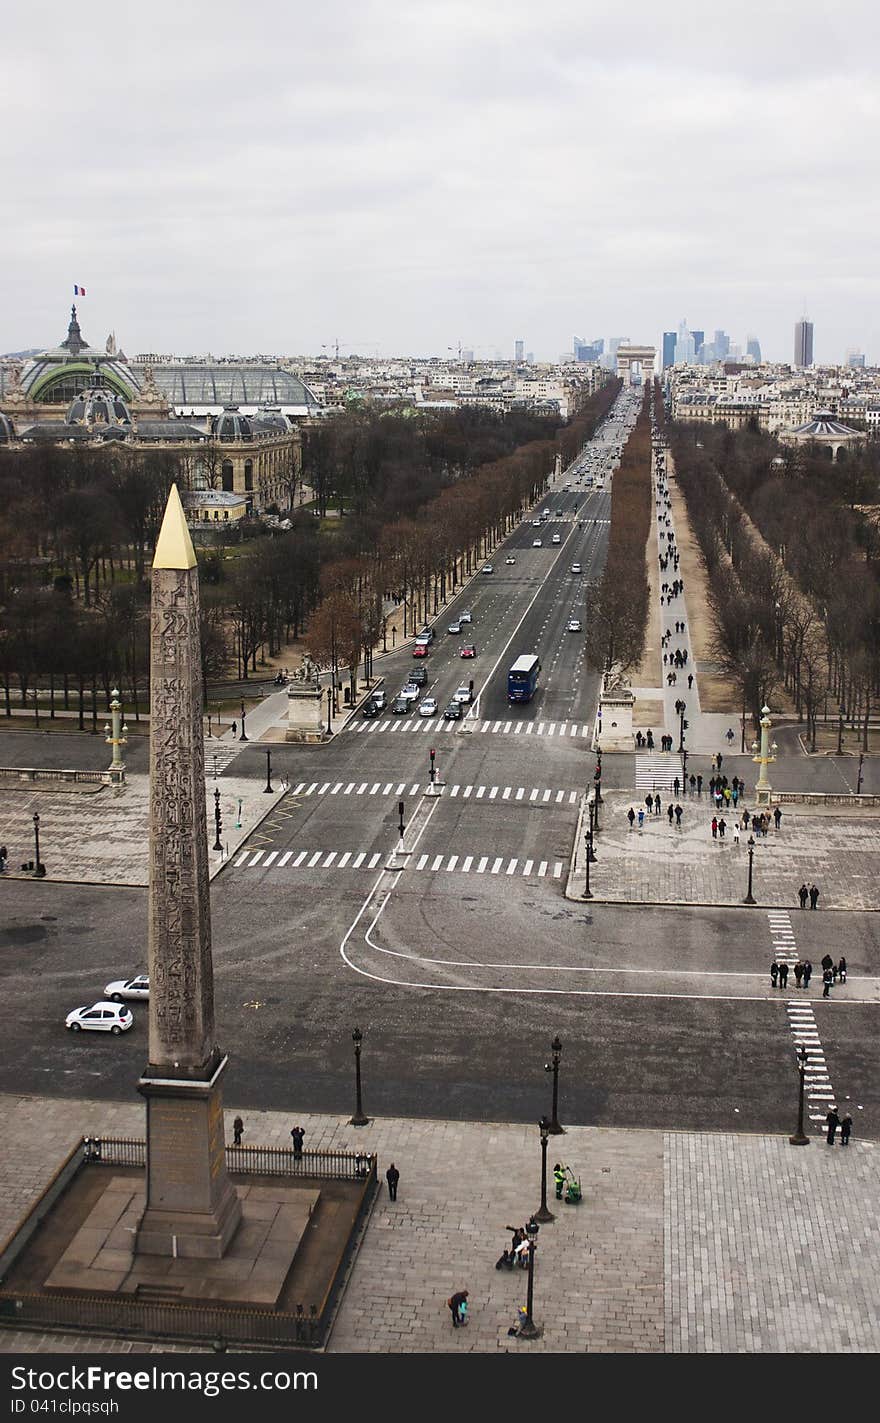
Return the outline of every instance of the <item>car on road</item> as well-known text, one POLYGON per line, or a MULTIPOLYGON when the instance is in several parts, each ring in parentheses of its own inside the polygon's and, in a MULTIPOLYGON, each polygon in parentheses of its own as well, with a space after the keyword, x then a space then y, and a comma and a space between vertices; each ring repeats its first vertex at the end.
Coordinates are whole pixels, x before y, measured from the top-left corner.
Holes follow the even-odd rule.
POLYGON ((557 545, 561 543, 561 535, 557 533, 552 535, 551 544, 557 545))
POLYGON ((470 624, 473 620, 471 611, 468 609, 464 609, 459 616, 459 622, 463 624, 467 623, 470 624))
POLYGON ((477 650, 475 644, 464 644, 460 650, 460 657, 466 659, 475 658, 477 654, 477 650))
POLYGON ((425 625, 417 635, 416 641, 426 641, 430 643, 434 641, 435 635, 434 629, 426 625, 425 625))
POLYGON ((455 719, 461 719, 463 715, 463 710, 461 702, 454 700, 448 704, 443 713, 444 719, 452 720, 455 719))
POLYGON ((457 689, 453 696, 453 700, 461 704, 470 704, 473 700, 472 686, 468 684, 462 684, 457 689))
POLYGON ((421 666, 412 670, 408 677, 408 681, 406 685, 417 689, 418 688, 426 685, 428 680, 428 675, 425 667, 421 666))
POLYGON ((362 717, 368 719, 377 717, 381 715, 381 710, 377 704, 373 699, 368 699, 365 703, 362 709, 362 717))
POLYGON ((541 518, 536 518, 531 521, 533 526, 540 527, 541 523, 541 518))
POLYGON ((387 702, 387 697, 384 689, 380 689, 372 693, 371 699, 380 711, 386 710, 387 702))
POLYGON ((90 1006, 81 1006, 68 1014, 65 1021, 66 1028, 73 1031, 105 1031, 117 1035, 131 1028, 133 1024, 133 1016, 130 1009, 122 1004, 110 1001, 99 1001, 90 1006))
POLYGON ((549 517, 550 513, 549 508, 546 508, 541 511, 541 517, 545 518, 549 517))
POLYGON ((543 545, 543 541, 539 538, 533 539, 532 548, 541 548, 543 545))
POLYGON ((449 625, 447 631, 450 634, 460 634, 461 630, 461 625, 460 621, 456 620, 449 625))
POLYGON ((149 978, 147 974, 140 974, 130 979, 111 982, 104 989, 105 999, 118 1003, 124 1000, 142 1001, 149 998, 149 978))
POLYGON ((421 702, 419 706, 419 715, 422 717, 430 717, 436 715, 438 708, 438 703, 434 697, 426 697, 421 702))
POLYGON ((514 556, 508 555, 505 561, 506 565, 515 565, 516 560, 514 556))
POLYGON ((401 715, 410 713, 412 703, 410 699, 399 694, 392 703, 391 710, 394 715, 401 715))
POLYGON ((494 568, 492 564, 487 564, 483 566, 481 572, 485 575, 490 575, 494 573, 494 568))
POLYGON ((578 633, 582 631, 582 625, 580 620, 576 618, 570 618, 567 624, 566 630, 569 632, 573 632, 578 633))
POLYGON ((564 509, 557 509, 556 514, 557 518, 564 517, 564 509))
POLYGON ((412 655, 415 658, 422 658, 427 657, 429 650, 429 646, 427 642, 419 642, 417 641, 413 648, 412 655))
POLYGON ((400 691, 399 696, 411 704, 419 700, 422 694, 418 685, 409 681, 400 691))
POLYGON ((582 566, 579 562, 575 562, 571 564, 570 569, 571 574, 582 574, 582 566))

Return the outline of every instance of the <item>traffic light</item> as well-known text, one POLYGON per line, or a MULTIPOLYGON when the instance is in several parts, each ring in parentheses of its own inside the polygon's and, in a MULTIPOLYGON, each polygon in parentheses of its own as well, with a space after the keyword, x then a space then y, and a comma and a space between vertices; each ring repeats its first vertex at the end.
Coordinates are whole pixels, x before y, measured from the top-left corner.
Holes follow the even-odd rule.
POLYGON ((685 718, 682 722, 682 728, 683 730, 687 730, 689 726, 689 723, 685 718))

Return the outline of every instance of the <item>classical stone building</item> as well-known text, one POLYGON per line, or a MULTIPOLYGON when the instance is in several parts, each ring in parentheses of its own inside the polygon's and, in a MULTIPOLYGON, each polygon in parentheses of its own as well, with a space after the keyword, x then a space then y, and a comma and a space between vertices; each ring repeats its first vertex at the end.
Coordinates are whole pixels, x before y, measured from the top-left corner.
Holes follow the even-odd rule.
POLYGON ((137 450, 161 448, 180 456, 181 479, 191 492, 215 490, 243 497, 248 512, 292 508, 301 478, 301 435, 298 422, 313 417, 321 407, 309 388, 292 373, 268 366, 185 363, 156 364, 129 362, 111 335, 103 352, 90 346, 83 337, 74 306, 65 341, 25 362, 0 364, 0 449, 48 443, 65 446, 87 443, 99 448, 118 443, 137 450))

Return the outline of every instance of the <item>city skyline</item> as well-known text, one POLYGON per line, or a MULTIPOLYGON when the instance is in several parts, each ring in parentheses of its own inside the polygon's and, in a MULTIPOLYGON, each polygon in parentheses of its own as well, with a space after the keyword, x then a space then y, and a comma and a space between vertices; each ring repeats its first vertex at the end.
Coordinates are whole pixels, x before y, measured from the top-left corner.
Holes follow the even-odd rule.
POLYGON ((508 353, 524 331, 538 361, 555 361, 575 330, 620 331, 656 344, 686 310, 727 331, 759 331, 765 360, 790 360, 792 324, 807 303, 817 334, 816 363, 843 363, 853 347, 878 360, 877 244, 870 156, 880 135, 871 69, 877 14, 858 0, 834 46, 826 45, 827 9, 807 0, 795 31, 784 16, 746 2, 733 26, 689 0, 676 0, 673 19, 640 2, 622 14, 590 13, 564 0, 539 15, 523 3, 451 4, 415 11, 392 0, 357 6, 345 1, 329 16, 197 2, 183 11, 159 0, 149 25, 131 0, 122 0, 109 27, 72 52, 62 12, 15 12, 6 23, 2 72, 8 218, 1 239, 9 282, 0 339, 4 351, 44 346, 54 337, 59 303, 83 285, 81 318, 93 334, 116 330, 127 350, 322 352, 431 355, 462 347, 508 353), (115 61, 121 36, 127 45, 124 71, 115 61))

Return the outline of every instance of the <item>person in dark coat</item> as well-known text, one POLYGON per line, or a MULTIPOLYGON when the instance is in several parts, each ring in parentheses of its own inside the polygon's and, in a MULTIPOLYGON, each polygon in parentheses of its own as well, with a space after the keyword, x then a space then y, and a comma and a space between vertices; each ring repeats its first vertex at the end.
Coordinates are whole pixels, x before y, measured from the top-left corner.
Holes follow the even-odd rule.
POLYGON ((797 988, 800 989, 802 983, 804 968, 802 961, 798 960, 794 966, 794 972, 797 988))
POLYGON ((635 821, 635 811, 631 805, 627 814, 627 818, 629 822, 630 829, 632 829, 635 821))
POLYGON ((394 1163, 392 1162, 385 1174, 389 1192, 390 1201, 396 1201, 398 1185, 400 1174, 394 1163))
POLYGON ((771 983, 773 988, 777 988, 777 983, 779 971, 779 964, 774 960, 771 965, 770 968, 771 983))
POLYGON ((820 893, 815 883, 812 883, 809 890, 810 906, 812 910, 816 910, 820 893))
POLYGON ((823 998, 826 998, 830 997, 830 990, 833 983, 833 971, 829 968, 823 971, 823 998))
POLYGON ((812 966, 811 961, 807 960, 804 960, 803 969, 803 985, 805 989, 808 989, 810 980, 812 973, 812 966))
POLYGON ((244 1128, 244 1124, 240 1115, 234 1118, 233 1125, 233 1145, 240 1146, 244 1128))
POLYGON ((779 976, 780 988, 784 990, 787 988, 788 967, 787 963, 783 962, 779 964, 779 976))
POLYGON ((842 1146, 848 1146, 852 1127, 852 1119, 848 1112, 840 1121, 841 1143, 842 1146))
POLYGON ((447 1303, 452 1316, 453 1327, 458 1327, 467 1323, 466 1316, 468 1293, 467 1289, 455 1293, 451 1296, 447 1303))
POLYGON ((827 1144, 834 1146, 836 1132, 840 1122, 836 1107, 832 1106, 826 1116, 827 1134, 827 1144))
POLYGON ((292 1139, 294 1160, 302 1159, 304 1138, 304 1130, 301 1126, 297 1126, 292 1129, 290 1134, 292 1139))
POLYGON ((841 956, 841 957, 837 966, 838 977, 841 984, 846 983, 847 979, 847 965, 845 957, 841 956))
POLYGON ((807 901, 809 894, 809 890, 805 883, 802 884, 798 892, 798 896, 801 910, 805 910, 807 901))

